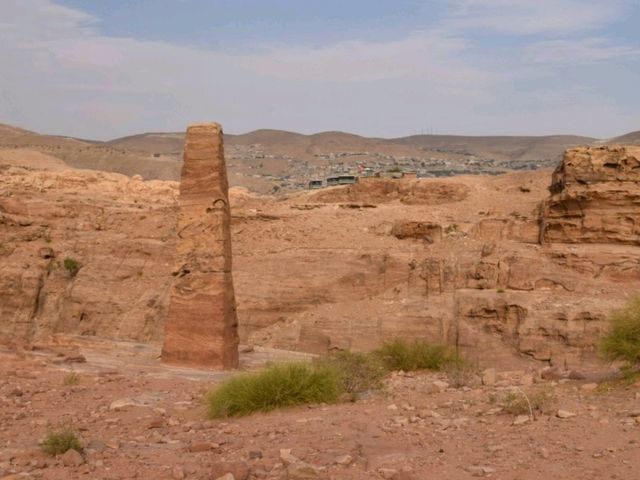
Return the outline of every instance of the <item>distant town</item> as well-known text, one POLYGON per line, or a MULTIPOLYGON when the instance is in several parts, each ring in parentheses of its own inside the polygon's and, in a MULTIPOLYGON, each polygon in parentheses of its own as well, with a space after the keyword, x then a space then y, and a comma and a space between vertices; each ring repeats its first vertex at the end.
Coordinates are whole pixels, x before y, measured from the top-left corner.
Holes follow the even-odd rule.
POLYGON ((304 159, 286 155, 267 154, 260 144, 233 145, 226 151, 230 170, 241 167, 247 175, 270 180, 274 185, 274 191, 285 190, 316 189, 354 183, 363 177, 404 178, 422 178, 445 177, 464 174, 501 174, 511 170, 531 170, 554 166, 558 159, 544 159, 536 162, 526 161, 497 161, 493 159, 481 158, 465 152, 443 152, 442 157, 429 156, 421 157, 396 156, 377 152, 338 152, 315 154, 310 158, 304 159), (452 159, 452 155, 459 157, 452 159))

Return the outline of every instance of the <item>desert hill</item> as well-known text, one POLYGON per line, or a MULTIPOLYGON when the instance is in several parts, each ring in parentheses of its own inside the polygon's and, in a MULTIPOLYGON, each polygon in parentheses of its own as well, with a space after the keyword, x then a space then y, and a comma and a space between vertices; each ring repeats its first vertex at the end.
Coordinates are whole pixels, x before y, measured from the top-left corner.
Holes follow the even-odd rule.
MULTIPOLYGON (((576 146, 594 144, 595 138, 566 135, 536 137, 423 135, 390 139, 365 137, 344 132, 330 131, 308 135, 280 130, 262 129, 239 135, 225 134, 225 141, 231 185, 246 187, 259 193, 304 189, 310 179, 322 179, 339 174, 362 174, 364 168, 368 174, 391 170, 416 171, 421 176, 448 176, 469 173, 486 173, 497 174, 512 170, 527 170, 544 167, 555 167, 563 151, 576 146)), ((169 157, 180 163, 184 133, 160 133, 156 132, 124 137, 107 142, 110 146, 144 153, 155 158, 169 157)))
POLYGON ((78 139, 71 137, 46 135, 6 125, 0 125, 0 150, 12 150, 14 156, 21 150, 28 152, 37 151, 45 155, 61 160, 66 164, 74 168, 107 171, 120 173, 130 176, 137 174, 149 179, 162 179, 169 180, 178 178, 180 167, 175 158, 154 158, 146 153, 119 147, 113 147, 105 143, 78 139))
MULTIPOLYGON (((420 135, 388 139, 363 137, 358 135, 336 131, 323 132, 308 135, 278 130, 263 129, 239 135, 225 135, 225 141, 228 146, 241 145, 245 146, 258 145, 277 154, 294 153, 303 157, 311 155, 341 152, 361 152, 394 151, 399 154, 440 153, 448 154, 454 159, 460 154, 503 160, 540 160, 558 157, 567 148, 594 143, 597 139, 590 137, 567 135, 539 136, 466 136, 444 135, 420 135)), ((177 132, 169 133, 147 133, 111 140, 107 144, 144 151, 151 153, 170 153, 181 152, 185 134, 177 132)))
POLYGON ((634 131, 618 137, 616 137, 608 141, 608 143, 613 144, 636 145, 640 145, 640 130, 638 131, 634 131))
POLYGON ((182 150, 184 142, 184 133, 174 132, 176 133, 166 132, 150 132, 148 133, 138 134, 111 140, 105 143, 116 148, 124 148, 152 153, 171 154, 180 154, 182 150))
POLYGON ((33 133, 18 127, 16 127, 9 125, 0 123, 0 142, 5 142, 12 138, 31 133, 33 133))
MULTIPOLYGON (((260 194, 301 190, 306 188, 309 180, 345 174, 371 174, 393 170, 417 172, 419 177, 443 177, 465 174, 499 174, 514 170, 527 170, 556 167, 564 150, 577 146, 604 143, 596 138, 567 135, 537 136, 483 136, 419 135, 389 139, 364 137, 344 132, 330 131, 308 135, 280 130, 262 129, 243 134, 225 134, 225 147, 231 186, 243 187, 260 194)), ((60 159, 71 167, 120 173, 130 176, 140 175, 145 179, 178 180, 180 172, 184 132, 150 132, 119 138, 105 142, 42 134, 0 123, 0 149, 25 149, 60 159)), ((622 144, 638 144, 640 133, 634 132, 615 138, 616 142, 622 144)))
POLYGON ((544 159, 555 159, 566 149, 582 145, 589 145, 596 141, 596 138, 568 135, 536 136, 462 136, 440 135, 421 135, 394 139, 394 143, 409 145, 418 145, 422 148, 439 151, 446 151, 470 154, 484 158, 495 158, 500 160, 523 161, 538 161, 544 159))

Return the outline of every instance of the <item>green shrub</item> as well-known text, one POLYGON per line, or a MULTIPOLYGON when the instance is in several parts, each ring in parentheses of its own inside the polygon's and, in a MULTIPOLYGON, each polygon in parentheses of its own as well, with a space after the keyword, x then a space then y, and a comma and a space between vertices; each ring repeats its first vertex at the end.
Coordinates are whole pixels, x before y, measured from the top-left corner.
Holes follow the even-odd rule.
POLYGON ((340 372, 334 367, 327 365, 315 365, 304 363, 275 364, 260 372, 242 375, 228 379, 207 395, 208 415, 212 418, 246 415, 256 411, 266 412, 276 408, 317 403, 333 403, 337 401, 344 390, 342 384, 340 372))
POLYGON ((600 344, 600 350, 604 358, 610 361, 614 361, 618 360, 626 362, 630 365, 634 366, 636 365, 640 366, 640 297, 636 297, 629 302, 626 306, 612 314, 609 320, 609 327, 607 332, 600 344))
POLYGON ((83 448, 80 441, 74 432, 69 429, 66 429, 58 432, 50 431, 41 445, 43 451, 52 456, 64 453, 72 449, 82 453, 83 448))
POLYGON ((79 375, 75 372, 72 371, 64 377, 63 381, 63 385, 71 386, 73 385, 77 385, 80 383, 80 379, 79 375))
POLYGON ((64 267, 67 271, 71 277, 75 277, 79 271, 81 267, 80 263, 75 259, 70 257, 68 257, 64 259, 63 264, 64 267))
POLYGON ((338 371, 344 392, 354 395, 371 390, 379 389, 382 385, 382 381, 384 377, 388 372, 382 360, 376 355, 365 353, 343 351, 317 361, 319 365, 325 365, 338 371))
POLYGON ((441 345, 435 345, 424 341, 418 340, 410 342, 400 339, 396 339, 385 343, 385 344, 375 352, 389 370, 396 371, 400 370, 404 371, 427 370, 440 370, 449 362, 453 360, 455 356, 448 347, 441 345))

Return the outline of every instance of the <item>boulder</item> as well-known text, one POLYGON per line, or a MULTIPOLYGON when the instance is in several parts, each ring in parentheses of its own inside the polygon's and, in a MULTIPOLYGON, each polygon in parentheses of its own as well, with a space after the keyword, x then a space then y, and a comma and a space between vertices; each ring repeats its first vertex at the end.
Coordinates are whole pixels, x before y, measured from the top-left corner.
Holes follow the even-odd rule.
POLYGON ((393 225, 391 232, 392 235, 399 239, 403 239, 410 238, 423 240, 428 243, 432 243, 442 238, 442 229, 441 225, 429 222, 412 221, 404 220, 398 220, 393 225))

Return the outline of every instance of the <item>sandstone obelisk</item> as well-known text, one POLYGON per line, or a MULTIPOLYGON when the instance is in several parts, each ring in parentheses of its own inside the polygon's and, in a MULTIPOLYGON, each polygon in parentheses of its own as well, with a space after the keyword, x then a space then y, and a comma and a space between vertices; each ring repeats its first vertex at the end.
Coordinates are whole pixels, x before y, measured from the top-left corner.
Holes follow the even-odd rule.
POLYGON ((166 363, 215 369, 235 368, 238 364, 238 341, 236 308, 231 268, 232 262, 227 172, 224 157, 221 125, 213 123, 189 125, 186 135, 180 187, 176 263, 165 330, 162 360, 166 363))

